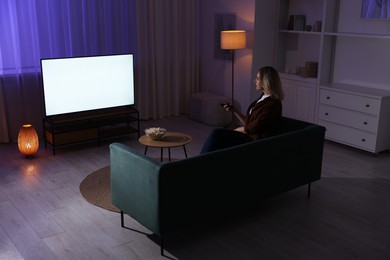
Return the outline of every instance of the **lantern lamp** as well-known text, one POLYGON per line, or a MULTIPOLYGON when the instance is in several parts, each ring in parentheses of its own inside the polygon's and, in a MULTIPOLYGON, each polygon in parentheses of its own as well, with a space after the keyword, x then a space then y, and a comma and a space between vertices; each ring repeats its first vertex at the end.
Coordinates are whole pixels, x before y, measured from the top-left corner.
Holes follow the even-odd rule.
POLYGON ((31 158, 37 151, 39 147, 39 141, 38 136, 34 128, 31 124, 23 124, 21 128, 18 135, 18 147, 20 152, 27 157, 31 158))

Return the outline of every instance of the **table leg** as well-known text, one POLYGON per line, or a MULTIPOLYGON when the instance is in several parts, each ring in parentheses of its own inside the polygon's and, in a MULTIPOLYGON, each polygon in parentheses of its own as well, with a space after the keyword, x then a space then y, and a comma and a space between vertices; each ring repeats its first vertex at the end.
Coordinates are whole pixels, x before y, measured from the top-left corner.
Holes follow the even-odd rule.
POLYGON ((186 149, 184 144, 183 146, 184 152, 186 158, 188 158, 187 155, 186 149))
POLYGON ((163 162, 163 148, 161 148, 160 161, 163 162))
POLYGON ((146 155, 148 146, 145 146, 144 154, 146 155))
POLYGON ((171 154, 169 146, 168 149, 169 156, 168 157, 170 162, 171 160, 171 154))

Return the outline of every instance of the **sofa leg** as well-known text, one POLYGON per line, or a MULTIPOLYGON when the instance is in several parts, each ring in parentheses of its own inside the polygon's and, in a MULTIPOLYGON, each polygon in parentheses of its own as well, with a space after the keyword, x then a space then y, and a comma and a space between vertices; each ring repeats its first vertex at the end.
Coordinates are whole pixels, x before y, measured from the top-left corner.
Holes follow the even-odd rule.
POLYGON ((311 183, 312 182, 308 183, 308 192, 307 197, 310 198, 311 187, 311 183))
POLYGON ((160 237, 160 248, 161 256, 164 256, 164 250, 163 243, 163 239, 164 238, 160 237))
POLYGON ((122 210, 120 211, 121 219, 121 226, 123 229, 124 225, 124 214, 122 210))
MULTIPOLYGON (((149 237, 153 237, 154 236, 150 236, 150 235, 138 230, 127 227, 124 226, 124 213, 121 209, 120 213, 121 219, 121 227, 124 228, 146 235, 149 237)), ((164 256, 164 251, 163 238, 160 236, 157 237, 160 239, 160 250, 161 256, 164 256)))

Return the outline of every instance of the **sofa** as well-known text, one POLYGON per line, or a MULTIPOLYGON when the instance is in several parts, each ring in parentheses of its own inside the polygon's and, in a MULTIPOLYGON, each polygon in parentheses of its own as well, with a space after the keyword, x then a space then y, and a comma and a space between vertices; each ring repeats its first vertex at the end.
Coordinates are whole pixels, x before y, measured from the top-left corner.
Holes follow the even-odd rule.
POLYGON ((197 223, 206 223, 228 215, 232 216, 244 210, 255 208, 262 200, 304 185, 308 185, 308 197, 310 193, 310 186, 312 182, 320 180, 321 176, 325 128, 319 125, 285 117, 283 117, 281 126, 278 133, 271 137, 220 150, 210 152, 175 161, 165 162, 160 162, 145 155, 132 148, 120 143, 110 143, 110 174, 112 203, 121 210, 121 224, 124 228, 124 214, 128 215, 159 237, 161 244, 161 254, 163 254, 163 238, 187 227, 196 226, 197 223))

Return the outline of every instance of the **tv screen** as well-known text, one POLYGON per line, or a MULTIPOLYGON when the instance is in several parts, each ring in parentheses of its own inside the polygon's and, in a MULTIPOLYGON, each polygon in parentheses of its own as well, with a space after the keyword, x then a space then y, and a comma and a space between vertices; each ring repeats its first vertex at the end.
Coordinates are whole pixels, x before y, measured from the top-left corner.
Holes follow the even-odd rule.
POLYGON ((123 106, 130 105, 134 105, 134 86, 133 63, 133 54, 122 54, 118 55, 94 56, 83 57, 55 58, 41 59, 41 67, 45 108, 45 114, 48 116, 85 111, 123 106))

